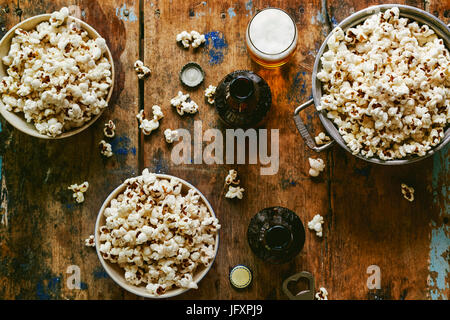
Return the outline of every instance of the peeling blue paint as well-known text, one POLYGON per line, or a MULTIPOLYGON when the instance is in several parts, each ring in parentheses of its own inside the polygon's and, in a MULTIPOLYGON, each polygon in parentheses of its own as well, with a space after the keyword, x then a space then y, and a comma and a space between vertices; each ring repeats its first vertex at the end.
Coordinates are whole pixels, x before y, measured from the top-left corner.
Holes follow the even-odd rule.
POLYGON ((127 10, 126 3, 119 8, 116 8, 116 16, 120 19, 124 21, 127 21, 134 22, 138 20, 136 15, 134 12, 133 8, 128 8, 127 10), (126 10, 128 11, 128 15, 125 15, 126 10))
POLYGON ((165 173, 168 171, 168 167, 167 163, 163 158, 159 158, 154 160, 155 164, 153 172, 158 173, 165 173))
POLYGON ((230 18, 231 19, 236 16, 236 14, 234 10, 235 9, 231 7, 229 8, 228 9, 228 14, 230 18))
POLYGON ((117 136, 110 142, 112 149, 113 153, 119 155, 125 155, 125 156, 131 153, 131 154, 136 155, 136 147, 134 147, 130 146, 131 142, 131 140, 126 136, 117 136))
POLYGON ((206 51, 209 57, 209 64, 214 65, 222 63, 224 59, 225 51, 228 47, 225 37, 221 32, 217 31, 211 31, 205 35, 205 47, 210 48, 206 51))
POLYGON ((109 277, 109 276, 106 272, 102 267, 99 267, 93 270, 92 274, 94 278, 95 279, 108 279, 109 277))
POLYGON ((224 56, 222 52, 221 51, 217 51, 212 49, 211 48, 208 52, 210 58, 209 63, 212 65, 219 64, 223 62, 224 58, 224 56))
POLYGON ((36 287, 36 297, 40 300, 49 300, 58 296, 58 294, 61 288, 61 278, 59 277, 53 277, 49 279, 40 279, 37 284, 36 287), (48 281, 46 285, 43 282, 48 281))
POLYGON ((206 16, 206 13, 204 12, 196 12, 195 15, 196 18, 203 17, 201 16, 206 16))
POLYGON ((339 24, 339 23, 333 15, 331 18, 331 20, 333 27, 334 27, 339 24))
MULTIPOLYGON (((441 299, 448 300, 446 293, 450 287, 447 280, 450 269, 448 258, 450 251, 450 236, 449 238, 450 228, 445 222, 436 223, 435 221, 431 221, 432 228, 429 257, 430 285, 430 295, 433 300, 441 299)), ((440 209, 439 220, 449 216, 450 209, 449 196, 449 188, 447 184, 449 172, 449 146, 442 150, 433 156, 433 170, 432 177, 433 199, 434 204, 440 209)))
POLYGON ((225 39, 224 35, 222 35, 220 31, 212 31, 206 34, 205 35, 205 41, 206 39, 205 45, 208 46, 210 45, 208 44, 212 44, 213 48, 217 50, 222 49, 224 49, 228 47, 228 45, 225 39))
POLYGON ((70 210, 74 210, 77 206, 73 203, 66 203, 65 205, 66 209, 70 210))
POLYGON ((366 178, 370 175, 371 167, 369 164, 368 166, 366 166, 360 169, 359 168, 355 168, 354 170, 355 174, 362 175, 360 176, 365 176, 366 178))
POLYGON ((322 13, 319 11, 316 16, 312 15, 311 18, 311 24, 321 24, 325 23, 325 19, 322 13))
POLYGON ((297 185, 297 182, 291 179, 282 179, 281 182, 282 189, 285 189, 289 187, 293 187, 297 185))
POLYGON ((249 13, 250 16, 254 15, 253 14, 253 1, 251 0, 245 3, 245 7, 246 11, 250 12, 247 14, 247 17, 249 13))
POLYGON ((446 253, 449 249, 449 239, 447 236, 449 229, 444 225, 436 227, 434 225, 431 236, 432 239, 430 247, 430 273, 433 273, 430 283, 431 285, 430 295, 433 300, 442 299, 447 300, 448 298, 445 293, 449 287, 446 278, 450 271, 448 262, 446 258, 446 253))
POLYGON ((306 94, 306 89, 307 83, 305 78, 303 78, 307 75, 305 71, 299 71, 295 76, 292 83, 290 90, 288 90, 287 95, 288 100, 291 101, 300 102, 301 95, 302 96, 306 94), (301 94, 296 94, 299 92, 301 94), (300 92, 299 90, 300 87, 300 92))

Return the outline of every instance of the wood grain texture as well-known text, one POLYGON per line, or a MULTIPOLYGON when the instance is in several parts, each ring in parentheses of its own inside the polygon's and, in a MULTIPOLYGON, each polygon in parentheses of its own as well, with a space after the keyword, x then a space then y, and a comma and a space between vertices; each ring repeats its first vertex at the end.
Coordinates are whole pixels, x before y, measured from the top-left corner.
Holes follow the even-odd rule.
MULTIPOLYGON (((84 246, 84 240, 93 233, 97 213, 104 199, 124 179, 138 172, 137 150, 138 146, 138 133, 135 116, 138 109, 138 82, 132 66, 138 54, 137 42, 139 33, 138 24, 122 20, 119 9, 126 3, 131 9, 136 3, 119 1, 87 1, 19 1, 18 6, 22 11, 21 20, 34 15, 52 12, 65 5, 69 7, 72 14, 84 20, 93 27, 106 39, 114 58, 116 74, 114 95, 109 106, 99 120, 86 131, 68 139, 56 141, 45 141, 26 136, 3 122, 2 147, 4 180, 8 193, 7 203, 9 222, 8 227, 1 226, 0 282, 6 284, 1 288, 0 297, 10 299, 49 299, 124 298, 126 293, 118 289, 113 282, 105 277, 95 251, 84 246), (110 118, 117 124, 116 137, 110 141, 115 155, 109 159, 105 159, 99 154, 98 144, 103 138, 103 126, 110 118), (88 181, 90 185, 84 204, 76 204, 71 193, 67 188, 70 184, 88 181), (65 272, 70 265, 78 265, 81 270, 82 290, 69 290, 65 283, 70 275, 65 272)), ((3 16, 10 27, 17 22, 17 15, 12 12, 3 16)), ((9 8, 16 7, 9 1, 9 8)))
MULTIPOLYGON (((92 233, 97 213, 107 195, 124 179, 137 174, 145 167, 155 172, 171 174, 191 182, 208 198, 222 225, 219 253, 210 272, 201 282, 198 290, 192 290, 176 299, 287 299, 281 290, 282 281, 298 271, 309 271, 315 276, 317 287, 327 287, 330 299, 420 299, 449 297, 448 276, 444 258, 448 256, 448 196, 445 192, 448 188, 448 148, 435 157, 408 166, 392 167, 373 165, 353 157, 341 148, 335 147, 318 155, 307 147, 296 130, 292 117, 294 108, 311 97, 311 73, 316 53, 332 26, 350 14, 378 2, 345 0, 281 1, 184 1, 142 0, 0 1, 0 7, 10 6, 9 13, 0 12, 0 27, 10 28, 21 19, 69 5, 72 11, 94 27, 105 37, 115 58, 116 86, 111 104, 99 121, 85 132, 63 141, 41 141, 24 135, 3 121, 0 136, 0 155, 2 159, 2 183, 7 193, 8 226, 0 225, 0 299, 138 299, 124 291, 105 275, 94 250, 84 247, 84 239, 92 233), (186 128, 193 137, 195 121, 201 121, 203 132, 211 127, 226 132, 214 109, 204 101, 203 90, 210 84, 215 85, 228 73, 238 69, 254 70, 271 85, 274 106, 263 128, 279 130, 280 166, 277 174, 265 177, 260 174, 261 165, 199 164, 174 165, 171 159, 172 147, 164 141, 164 129, 186 128), (247 243, 246 234, 249 221, 259 210, 271 206, 284 206, 296 212, 305 225, 316 213, 325 216, 324 237, 320 238, 307 229, 305 248, 292 262, 279 266, 265 264, 253 255, 247 243), (295 57, 279 70, 265 70, 253 63, 246 52, 245 29, 252 14, 268 5, 283 8, 295 18, 299 32, 299 43, 295 57), (188 90, 181 85, 177 73, 189 60, 199 63, 207 74, 204 82, 197 90, 188 90), (135 115, 141 107, 150 115, 153 104, 161 106, 165 116, 160 122, 160 127, 148 137, 139 133, 135 115), (251 287, 239 292, 232 289, 228 280, 229 269, 237 264, 245 264, 253 270, 254 281, 251 287), (114 157, 107 160, 101 158, 96 144, 103 138, 103 124, 111 118, 117 125, 117 137, 112 140, 114 157), (191 116, 179 116, 169 102, 181 90, 188 93, 200 106, 199 113, 191 116), (175 35, 184 30, 196 30, 207 35, 208 42, 197 50, 184 49, 176 44, 175 35), (225 199, 224 178, 232 167, 238 170, 245 193, 243 200, 225 199), (91 185, 83 205, 75 204, 66 186, 87 180, 91 185), (81 267, 82 290, 68 290, 66 269, 70 264, 81 267), (368 290, 366 270, 371 264, 381 267, 381 290, 368 290), (310 179, 308 158, 318 156, 326 160, 326 171, 317 179, 310 179), (139 57, 153 70, 149 78, 139 83, 132 66, 139 57), (402 181, 415 188, 416 201, 410 203, 403 199, 400 189, 402 181), (434 234, 442 228, 444 236, 434 234)), ((448 23, 449 2, 411 0, 404 2, 430 11, 448 23)), ((310 132, 317 133, 323 130, 317 115, 312 107, 301 114, 310 132)))
MULTIPOLYGON (((423 275, 428 274, 430 246, 430 236, 432 232, 431 221, 437 221, 440 209, 433 201, 432 181, 434 161, 430 158, 415 164, 398 167, 389 167, 370 164, 358 159, 336 147, 333 153, 329 153, 329 161, 332 173, 330 183, 330 211, 327 219, 329 226, 329 252, 326 264, 336 266, 329 271, 328 279, 333 279, 327 285, 335 298, 345 298, 420 299, 428 298, 427 280, 423 275), (371 263, 377 265, 381 268, 382 281, 380 290, 368 291, 365 286, 366 270, 371 263), (415 188, 416 200, 411 204, 403 198, 400 191, 400 183, 405 183, 415 188)), ((349 1, 344 4, 340 1, 327 1, 329 20, 337 23, 348 15, 350 7, 357 11, 376 2, 349 1)), ((422 1, 409 1, 405 3, 426 10, 422 1)), ((447 237, 446 243, 448 247, 450 243, 447 237)), ((449 181, 447 176, 443 181, 449 181)))
POLYGON ((160 129, 144 140, 144 165, 152 170, 176 175, 191 182, 199 188, 210 201, 222 225, 219 255, 211 271, 200 285, 200 289, 183 295, 180 299, 214 298, 219 299, 279 299, 284 297, 281 291, 281 284, 284 279, 299 270, 318 270, 322 255, 307 253, 317 251, 319 246, 316 242, 315 236, 308 232, 305 250, 290 263, 276 267, 278 272, 273 272, 274 266, 265 264, 253 255, 247 243, 246 234, 248 224, 253 215, 266 207, 281 205, 294 210, 305 223, 316 213, 325 214, 327 209, 327 187, 323 180, 316 182, 308 178, 307 157, 314 155, 303 146, 292 122, 292 109, 302 101, 306 101, 310 93, 310 65, 314 62, 309 49, 319 46, 323 36, 321 24, 311 25, 308 18, 320 10, 320 2, 301 5, 295 2, 269 1, 254 1, 250 7, 244 2, 217 3, 193 6, 188 2, 175 4, 165 1, 145 5, 145 61, 153 70, 152 77, 145 83, 145 108, 149 112, 153 103, 162 105, 166 116, 161 122, 160 129), (201 121, 204 131, 210 128, 219 128, 225 136, 225 129, 213 108, 204 102, 203 91, 209 84, 216 85, 227 73, 240 69, 256 70, 271 86, 273 101, 271 114, 265 125, 266 129, 279 129, 280 143, 280 167, 278 173, 272 176, 260 176, 260 165, 193 165, 174 166, 170 160, 171 150, 162 137, 162 131, 166 128, 186 128, 194 135, 194 121, 201 121), (252 63, 246 52, 245 41, 245 27, 256 10, 267 6, 281 7, 293 15, 300 31, 299 48, 294 59, 280 70, 267 71, 252 63), (200 106, 199 114, 180 117, 170 105, 170 99, 180 90, 187 91, 179 82, 178 73, 182 66, 189 61, 195 61, 204 68, 206 75, 205 81, 197 90, 189 92, 191 96, 200 106), (205 34, 208 39, 216 34, 222 40, 214 42, 209 40, 205 46, 196 51, 183 49, 175 44, 174 36, 184 30, 196 30, 205 34), (253 270, 255 279, 252 287, 243 292, 235 292, 229 284, 228 275, 231 268, 238 264, 246 264, 253 270), (224 198, 224 180, 230 168, 238 169, 245 194, 244 200, 232 200, 224 198))

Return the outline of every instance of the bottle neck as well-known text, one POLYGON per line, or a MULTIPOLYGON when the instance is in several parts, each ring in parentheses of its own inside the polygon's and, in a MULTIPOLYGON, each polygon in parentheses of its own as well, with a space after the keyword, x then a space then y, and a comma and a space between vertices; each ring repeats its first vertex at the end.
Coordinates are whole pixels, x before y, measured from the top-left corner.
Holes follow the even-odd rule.
POLYGON ((293 240, 293 236, 290 230, 286 226, 280 225, 276 225, 271 227, 265 231, 264 238, 265 246, 270 250, 279 251, 288 249, 292 243, 293 240))
POLYGON ((254 93, 254 85, 252 80, 248 77, 244 75, 240 75, 231 81, 230 85, 229 90, 231 97, 237 101, 239 103, 245 102, 246 101, 250 99, 254 93))

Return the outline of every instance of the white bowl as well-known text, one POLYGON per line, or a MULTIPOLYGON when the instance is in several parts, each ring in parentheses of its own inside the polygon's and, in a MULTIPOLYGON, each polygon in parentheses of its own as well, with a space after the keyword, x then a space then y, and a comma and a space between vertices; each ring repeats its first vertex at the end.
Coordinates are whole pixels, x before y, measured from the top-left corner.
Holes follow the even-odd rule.
MULTIPOLYGON (((148 298, 155 298, 157 299, 174 297, 191 289, 179 288, 169 290, 161 295, 154 295, 149 293, 144 286, 137 286, 129 284, 124 277, 124 270, 114 263, 111 263, 103 258, 99 250, 100 245, 99 241, 100 227, 105 225, 106 219, 104 215, 104 211, 109 205, 112 199, 114 199, 121 193, 125 191, 126 185, 123 183, 113 191, 104 202, 100 210, 96 221, 95 230, 95 244, 98 257, 103 267, 109 276, 120 286, 124 289, 136 295, 148 298)), ((174 178, 182 183, 182 193, 185 194, 190 189, 194 189, 213 216, 216 217, 214 212, 210 204, 203 194, 196 188, 184 180, 170 175, 162 174, 155 174, 158 179, 170 179, 174 178)), ((219 235, 218 232, 216 236, 214 257, 209 266, 198 271, 193 276, 194 282, 198 284, 206 275, 212 266, 217 255, 219 243, 219 235)))
MULTIPOLYGON (((86 129, 100 117, 104 109, 97 115, 80 127, 67 131, 56 137, 51 137, 39 133, 33 123, 28 123, 21 112, 18 113, 7 111, 5 106, 0 99, 0 113, 6 120, 9 123, 17 129, 29 135, 44 139, 59 139, 72 136, 86 129)), ((27 31, 34 29, 39 23, 50 20, 51 14, 42 14, 27 19, 16 25, 7 32, 0 42, 0 58, 2 58, 8 54, 10 47, 11 41, 15 34, 15 31, 18 27, 27 31)), ((68 17, 80 25, 88 34, 90 38, 94 39, 101 37, 95 29, 83 21, 75 17, 72 16, 68 17)), ((114 80, 115 76, 113 59, 109 48, 106 49, 106 57, 109 61, 111 65, 111 76, 112 82, 106 100, 108 104, 112 94, 114 86, 114 80)), ((7 75, 4 64, 0 60, 0 78, 7 75)))

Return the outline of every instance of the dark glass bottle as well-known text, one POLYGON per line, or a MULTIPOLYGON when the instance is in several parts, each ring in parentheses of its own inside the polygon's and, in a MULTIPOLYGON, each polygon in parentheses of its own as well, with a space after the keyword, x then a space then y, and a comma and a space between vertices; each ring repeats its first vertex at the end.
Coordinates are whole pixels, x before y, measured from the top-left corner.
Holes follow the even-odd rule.
POLYGON ((263 78, 251 71, 243 70, 238 70, 229 74, 221 81, 217 87, 215 97, 215 106, 220 118, 229 126, 241 128, 256 127, 262 123, 270 109, 272 100, 270 88, 263 78))
POLYGON ((253 217, 248 227, 247 236, 250 247, 255 254, 257 256, 263 260, 271 263, 278 264, 286 263, 295 257, 303 248, 305 240, 305 232, 303 224, 297 215, 289 209, 281 207, 270 207, 262 210, 253 217))

